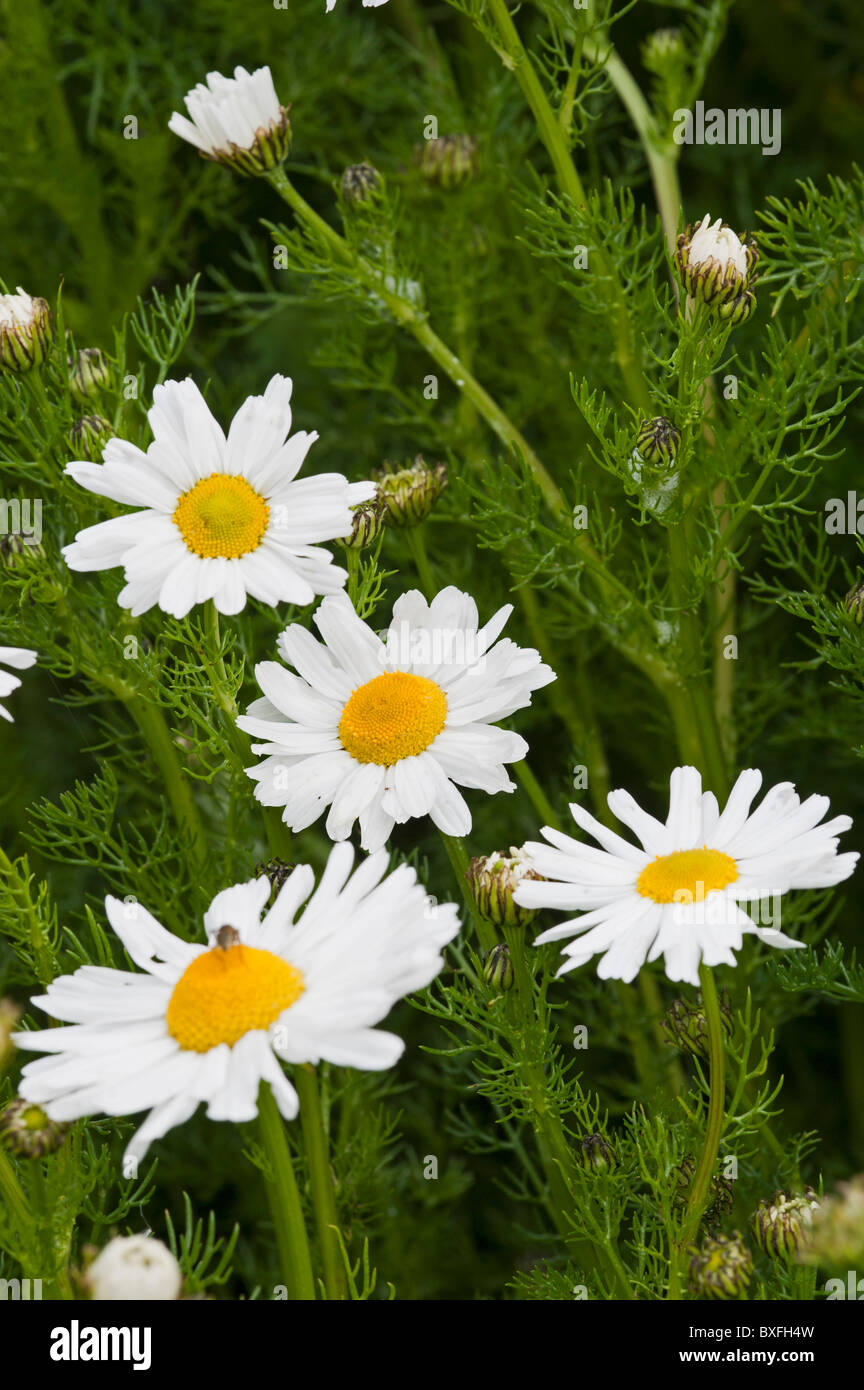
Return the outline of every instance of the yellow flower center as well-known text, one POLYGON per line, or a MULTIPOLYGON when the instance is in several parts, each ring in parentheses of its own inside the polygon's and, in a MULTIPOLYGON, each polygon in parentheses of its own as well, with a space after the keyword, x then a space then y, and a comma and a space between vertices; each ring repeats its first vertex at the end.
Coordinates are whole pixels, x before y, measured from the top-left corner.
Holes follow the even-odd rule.
POLYGON ((166 1013, 167 1029, 184 1050, 205 1052, 224 1042, 231 1046, 251 1030, 265 1030, 303 994, 306 985, 302 973, 283 959, 270 952, 236 943, 225 948, 218 946, 195 959, 186 969, 174 988, 166 1013))
POLYGON ((703 848, 680 851, 657 857, 640 874, 636 885, 638 893, 659 903, 686 902, 703 902, 709 892, 722 889, 738 880, 739 875, 736 863, 731 857, 717 850, 703 848))
POLYGON ((338 730, 343 747, 359 762, 390 766, 404 758, 414 756, 425 750, 444 728, 447 712, 446 695, 434 681, 404 671, 380 674, 355 690, 344 707, 338 730))
POLYGON ((235 558, 256 550, 269 524, 269 506, 244 477, 213 473, 181 496, 172 517, 189 551, 203 558, 235 558))

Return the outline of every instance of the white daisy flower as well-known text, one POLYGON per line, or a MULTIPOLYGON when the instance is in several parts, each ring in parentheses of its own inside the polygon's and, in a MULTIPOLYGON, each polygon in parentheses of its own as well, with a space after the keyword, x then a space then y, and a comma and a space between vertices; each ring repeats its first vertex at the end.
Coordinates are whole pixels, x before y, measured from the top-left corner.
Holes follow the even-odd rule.
POLYGON ((317 433, 299 432, 290 437, 292 380, 274 375, 263 396, 248 398, 236 413, 226 438, 192 379, 156 386, 148 419, 154 438, 146 452, 120 438, 108 440, 101 465, 80 460, 67 465, 66 472, 91 492, 147 509, 105 521, 80 532, 63 553, 69 568, 84 571, 124 566, 126 583, 117 601, 137 616, 155 605, 180 619, 196 605, 211 599, 223 615, 241 611, 248 595, 272 606, 284 601, 307 606, 317 595, 338 592, 348 576, 317 543, 339 538, 351 530, 353 505, 375 496, 374 482, 348 483, 342 475, 326 474, 295 480, 317 433))
MULTIPOLYGON (((388 2, 385 0, 362 0, 363 6, 366 7, 378 7, 388 2)), ((337 0, 326 0, 326 12, 328 13, 332 11, 335 7, 337 0)))
POLYGON ((106 898, 107 918, 141 973, 87 965, 54 981, 36 1003, 52 1017, 74 1025, 14 1035, 17 1047, 55 1054, 26 1064, 18 1092, 54 1118, 70 1119, 98 1113, 117 1115, 151 1111, 126 1150, 127 1168, 141 1160, 152 1142, 186 1121, 203 1101, 211 1119, 246 1123, 256 1117, 259 1083, 267 1082, 285 1119, 297 1116, 298 1095, 277 1061, 317 1064, 322 1060, 363 1070, 381 1070, 393 1066, 405 1048, 399 1036, 376 1028, 400 998, 429 984, 444 965, 440 950, 459 932, 456 905, 438 904, 433 911, 413 869, 402 865, 386 876, 387 854, 370 855, 351 876, 354 853, 350 845, 335 846, 316 890, 312 867, 297 866, 262 919, 272 886, 266 877, 235 885, 217 894, 203 918, 208 945, 190 944, 171 934, 140 904, 106 898), (310 898, 298 922, 298 908, 310 898))
POLYGON ((199 83, 183 98, 191 120, 177 112, 173 113, 168 124, 173 133, 195 146, 206 157, 251 175, 264 174, 283 161, 290 147, 290 125, 287 108, 279 103, 269 66, 264 66, 251 74, 241 66, 236 66, 233 79, 216 72, 208 73, 206 84, 199 83))
POLYGON ((143 1235, 114 1237, 102 1250, 86 1271, 85 1279, 92 1301, 169 1301, 179 1299, 182 1288, 182 1272, 175 1257, 164 1243, 154 1238, 143 1235))
POLYGON ((584 914, 541 933, 535 944, 577 936, 563 952, 569 958, 557 973, 570 971, 602 952, 598 976, 631 981, 644 963, 664 956, 667 978, 699 985, 698 966, 735 965, 734 951, 741 947, 744 934, 752 933, 771 946, 788 948, 804 946, 772 926, 756 925, 744 906, 763 919, 769 901, 772 925, 779 920, 780 896, 793 888, 828 888, 852 875, 858 854, 837 854, 838 836, 852 825, 847 815, 820 824, 830 805, 827 796, 812 796, 801 802, 790 782, 774 785, 751 815, 750 807, 762 783, 761 773, 751 769, 741 772, 721 814, 715 795, 702 791, 701 775, 694 767, 676 767, 670 779, 670 809, 665 825, 641 809, 628 792, 616 789, 607 797, 610 810, 640 839, 637 847, 604 826, 576 803, 570 808, 576 822, 602 846, 600 850, 547 827, 541 832, 551 844, 526 844, 536 868, 550 882, 523 881, 514 896, 520 906, 581 910, 584 914))
POLYGON ((517 734, 493 726, 530 702, 531 692, 556 678, 536 651, 497 639, 513 607, 507 604, 481 629, 474 599, 450 586, 428 603, 417 590, 404 594, 394 603, 392 624, 382 640, 359 618, 346 594, 325 599, 313 617, 324 645, 296 623, 279 637, 279 652, 298 674, 292 674, 277 662, 260 662, 255 673, 264 694, 237 723, 247 732, 268 739, 252 748, 265 759, 248 773, 257 782, 256 797, 262 804, 284 806, 283 820, 296 832, 312 824, 329 805, 326 829, 332 840, 346 839, 359 817, 363 849, 376 850, 386 842, 395 824, 428 814, 443 833, 461 837, 471 829, 471 812, 455 784, 491 793, 515 790, 503 765, 524 758, 529 745, 517 734))
MULTIPOLYGON (((0 668, 4 665, 21 670, 31 667, 37 660, 37 653, 31 650, 12 647, 0 647, 0 668)), ((0 669, 0 697, 5 698, 21 685, 20 679, 6 671, 0 669)), ((0 703, 0 716, 8 721, 13 722, 11 714, 0 703)))

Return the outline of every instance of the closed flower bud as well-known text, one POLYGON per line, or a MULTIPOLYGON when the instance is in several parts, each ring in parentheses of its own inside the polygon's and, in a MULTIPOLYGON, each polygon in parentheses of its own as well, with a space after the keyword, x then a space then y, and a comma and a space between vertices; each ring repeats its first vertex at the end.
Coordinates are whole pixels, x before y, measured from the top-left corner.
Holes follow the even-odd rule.
POLYGON ((0 568, 19 571, 25 569, 28 565, 44 558, 45 552, 41 543, 20 534, 9 533, 0 535, 0 568))
POLYGON ((798 1257, 802 1262, 824 1266, 841 1272, 864 1267, 864 1174, 860 1174, 848 1181, 837 1183, 836 1193, 824 1198, 813 1216, 809 1239, 802 1245, 798 1257))
POLYGON ((642 460, 653 465, 670 464, 674 462, 680 442, 679 432, 669 420, 661 416, 643 421, 636 438, 636 448, 642 460))
POLYGON ((81 399, 85 399, 96 395, 109 383, 110 377, 109 369, 102 351, 97 348, 85 348, 78 352, 76 358, 68 360, 70 387, 73 395, 81 399))
POLYGON ((422 173, 430 184, 446 189, 456 188, 464 184, 476 174, 478 167, 478 145, 474 138, 466 134, 458 134, 427 140, 415 148, 415 157, 422 173))
POLYGON ((87 415, 77 420, 69 433, 68 440, 77 460, 98 461, 108 440, 114 436, 114 428, 110 421, 98 415, 87 415))
POLYGON ((585 1168, 592 1171, 600 1171, 614 1167, 616 1161, 612 1150, 606 1138, 599 1131, 583 1136, 580 1141, 579 1154, 582 1163, 585 1168))
POLYGON ((758 258, 758 250, 754 241, 744 241, 719 219, 712 224, 707 214, 700 223, 693 225, 678 238, 675 260, 683 283, 689 295, 702 303, 713 306, 723 318, 737 324, 744 322, 754 312, 756 301, 751 289, 757 279, 755 268, 758 258))
MULTIPOLYGON (((700 991, 695 1001, 678 998, 672 1002, 661 1023, 670 1043, 680 1050, 701 1058, 707 1058, 707 1025, 700 991)), ((719 999, 721 1022, 726 1038, 731 1038, 734 1028, 728 991, 722 990, 719 999)))
POLYGON ((465 874, 480 915, 499 926, 525 927, 535 918, 537 910, 520 907, 514 900, 514 892, 525 879, 539 880, 542 876, 534 870, 531 857, 523 850, 511 846, 509 857, 497 852, 472 859, 465 874))
POLYGON ((661 74, 684 62, 687 56, 687 47, 685 39, 680 29, 666 28, 654 32, 645 40, 642 49, 642 62, 646 69, 657 74, 661 74))
POLYGON ((487 953, 484 959, 483 968, 484 977, 488 984, 503 992, 509 991, 513 987, 514 981, 514 971, 508 947, 504 944, 498 944, 487 953))
POLYGON ((353 506, 351 510, 353 515, 352 530, 348 536, 341 538, 340 543, 348 549, 361 550, 373 544, 377 539, 384 525, 388 509, 383 497, 378 496, 370 500, 353 506))
POLYGON ((174 133, 196 146, 203 157, 220 163, 245 176, 266 175, 283 162, 290 150, 291 132, 288 107, 282 106, 276 94, 269 67, 261 67, 251 74, 239 65, 230 79, 216 72, 208 73, 206 84, 197 84, 184 98, 190 119, 175 111, 168 125, 174 133))
POLYGON ((700 1247, 691 1247, 689 1268, 691 1292, 704 1297, 715 1299, 733 1299, 741 1297, 746 1291, 752 1274, 752 1255, 743 1243, 740 1233, 736 1231, 731 1236, 719 1235, 706 1237, 700 1247))
POLYGON ((182 1275, 179 1264, 169 1249, 159 1240, 141 1235, 127 1237, 116 1237, 102 1250, 87 1270, 84 1281, 94 1301, 167 1301, 179 1299, 182 1287, 182 1275))
POLYGON ((815 1192, 811 1187, 806 1187, 801 1196, 788 1196, 783 1192, 778 1192, 773 1199, 762 1199, 752 1219, 752 1231, 757 1244, 766 1254, 779 1259, 790 1261, 807 1245, 814 1215, 819 1210, 820 1204, 815 1192))
POLYGON ((393 469, 388 465, 373 474, 378 485, 379 496, 384 502, 390 521, 397 526, 411 526, 422 522, 429 515, 448 482, 446 465, 442 463, 429 467, 418 453, 413 463, 400 469, 393 469))
MULTIPOLYGON (((709 1232, 713 1232, 732 1208, 734 1201, 734 1183, 719 1174, 714 1174, 710 1182, 709 1197, 700 1222, 709 1232)), ((680 1218, 687 1210, 696 1167, 695 1160, 688 1154, 673 1171, 672 1209, 680 1218)))
POLYGON ((370 163, 362 162, 357 164, 348 166, 343 172, 341 180, 341 193, 344 201, 351 204, 357 204, 366 201, 380 184, 380 177, 377 170, 370 163))
POLYGON ((38 1158, 56 1151, 61 1145, 70 1125, 53 1122, 40 1107, 22 1099, 14 1099, 0 1113, 0 1144, 15 1155, 24 1158, 38 1158))
POLYGON ((269 881, 271 886, 270 906, 275 901, 284 885, 293 872, 296 865, 277 858, 271 858, 270 860, 259 862, 255 867, 256 878, 266 877, 269 881))
POLYGON ((842 603, 842 608, 858 626, 864 624, 864 582, 859 582, 847 593, 842 603))
POLYGON ((27 371, 41 364, 49 353, 52 338, 51 315, 47 302, 40 298, 33 298, 18 286, 16 294, 0 294, 0 365, 7 370, 18 373, 27 371))

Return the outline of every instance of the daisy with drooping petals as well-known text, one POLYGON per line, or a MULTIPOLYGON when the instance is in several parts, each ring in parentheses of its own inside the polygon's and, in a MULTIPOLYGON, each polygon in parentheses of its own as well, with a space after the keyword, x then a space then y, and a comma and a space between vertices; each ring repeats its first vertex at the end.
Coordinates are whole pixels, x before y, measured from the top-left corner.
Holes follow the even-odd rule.
POLYGON ((290 147, 290 125, 287 107, 282 106, 276 93, 269 65, 250 73, 239 65, 230 78, 214 71, 207 75, 206 84, 199 83, 185 95, 185 103, 191 119, 177 112, 173 113, 168 124, 171 131, 197 148, 204 157, 229 166, 246 175, 264 175, 283 161, 290 147))
POLYGON ((526 740, 494 725, 530 703, 530 693, 556 678, 537 652, 498 638, 513 607, 504 605, 482 629, 474 599, 450 586, 428 603, 417 590, 404 594, 394 603, 392 623, 383 642, 358 616, 346 594, 325 599, 313 617, 324 644, 299 625, 290 625, 278 640, 279 651, 297 675, 275 662, 260 662, 255 673, 264 694, 237 723, 247 732, 268 739, 252 748, 265 759, 248 774, 257 781, 256 798, 264 804, 284 806, 283 820, 296 832, 312 824, 329 805, 326 832, 335 840, 346 839, 359 817, 364 850, 380 849, 396 824, 428 814, 443 833, 462 837, 471 827, 471 813, 456 784, 490 793, 515 790, 504 765, 526 756, 526 740))
POLYGON ((154 438, 146 453, 124 439, 110 439, 103 450, 103 465, 80 461, 67 464, 66 472, 89 491, 147 509, 108 520, 82 531, 63 552, 70 569, 85 571, 124 566, 126 583, 117 600, 136 617, 156 605, 178 619, 210 598, 222 614, 237 614, 250 596, 273 606, 283 601, 305 606, 319 595, 337 592, 348 576, 317 543, 340 538, 352 529, 352 506, 376 495, 374 482, 349 483, 339 474, 295 478, 317 433, 299 432, 290 437, 292 380, 273 376, 263 396, 248 398, 235 415, 226 438, 192 379, 156 386, 148 419, 154 438))
POLYGON ((557 973, 564 974, 602 953, 597 975, 631 981, 644 963, 664 956, 667 978, 699 985, 699 965, 736 964, 734 951, 741 947, 744 934, 752 933, 771 946, 788 948, 804 946, 772 926, 757 926, 743 906, 772 903, 772 922, 777 920, 780 896, 791 889, 825 888, 843 881, 854 871, 857 853, 838 854, 838 835, 852 825, 847 815, 822 823, 829 806, 828 797, 814 795, 801 802, 790 782, 774 785, 751 814, 750 806, 761 786, 761 773, 751 769, 741 772, 721 813, 714 793, 703 792, 700 772, 687 766, 674 769, 670 782, 670 809, 665 825, 641 809, 629 793, 618 789, 608 796, 609 810, 639 838, 639 847, 620 837, 574 803, 572 816, 603 848, 597 849, 547 827, 542 832, 550 844, 530 843, 525 847, 547 882, 524 880, 513 897, 522 907, 579 910, 584 914, 543 932, 534 944, 577 937, 563 952, 569 958, 557 973))
MULTIPOLYGON (((31 650, 12 647, 0 647, 0 668, 4 665, 20 670, 30 668, 37 660, 37 653, 31 650)), ((0 697, 5 698, 21 685, 21 680, 7 671, 0 669, 0 697)), ((8 721, 13 722, 13 716, 0 703, 0 716, 8 721)))
POLYGON ((256 1117, 259 1083, 267 1082, 285 1119, 296 1117, 299 1097, 276 1059, 295 1064, 327 1061, 364 1070, 383 1070, 395 1063, 405 1047, 400 1037, 375 1027, 402 996, 428 985, 444 964, 440 949, 458 933, 459 919, 454 904, 436 905, 434 913, 413 869, 402 865, 386 876, 387 854, 372 855, 351 875, 354 853, 350 845, 335 846, 316 890, 312 867, 297 866, 262 919, 272 888, 263 877, 220 891, 203 917, 208 945, 188 943, 168 932, 139 904, 106 898, 107 917, 140 973, 86 965, 54 981, 35 1003, 70 1026, 15 1034, 17 1047, 52 1054, 25 1065, 19 1093, 59 1121, 100 1113, 116 1116, 151 1111, 127 1148, 127 1158, 138 1163, 154 1140, 186 1121, 203 1101, 210 1119, 246 1122, 256 1117))

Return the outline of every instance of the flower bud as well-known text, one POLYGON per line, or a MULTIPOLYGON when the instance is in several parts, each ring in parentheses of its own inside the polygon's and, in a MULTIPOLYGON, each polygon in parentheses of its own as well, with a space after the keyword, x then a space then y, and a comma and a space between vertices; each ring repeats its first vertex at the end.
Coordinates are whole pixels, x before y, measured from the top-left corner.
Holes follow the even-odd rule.
POLYGON ((472 858, 465 875, 480 913, 485 919, 500 926, 525 927, 536 917, 536 910, 521 907, 515 903, 513 894, 524 879, 540 880, 542 876, 534 870, 531 858, 524 850, 511 847, 509 857, 499 853, 472 858))
MULTIPOLYGON (((701 1222, 709 1232, 713 1232, 732 1208, 734 1201, 734 1183, 716 1172, 711 1179, 708 1202, 703 1212, 701 1222)), ((687 1210, 696 1168, 695 1159, 690 1155, 686 1155, 673 1171, 672 1209, 680 1218, 687 1210)))
POLYGON ((384 525, 388 510, 384 500, 380 495, 351 507, 353 516, 352 531, 348 536, 341 538, 340 543, 348 549, 361 550, 373 544, 377 539, 384 525))
POLYGON ((97 461, 101 459, 103 450, 109 439, 114 438, 115 430, 110 421, 98 415, 88 415, 77 419, 68 436, 68 441, 76 457, 82 460, 97 461))
POLYGON ((415 158, 422 173, 430 184, 446 189, 458 188, 476 175, 478 168, 478 143, 471 135, 457 134, 428 140, 415 148, 415 158))
POLYGON ((716 309, 721 317, 737 325, 751 316, 757 302, 751 288, 756 282, 755 266, 758 260, 758 249, 754 241, 740 238, 718 218, 712 225, 707 214, 700 223, 692 225, 678 237, 675 261, 686 291, 695 299, 716 309))
POLYGON ((668 419, 662 416, 643 420, 636 438, 636 448, 642 460, 653 465, 665 464, 670 465, 674 462, 680 442, 680 434, 668 419))
POLYGON ((644 41, 641 53, 643 65, 647 70, 660 75, 675 68, 687 60, 687 44, 681 30, 676 28, 665 28, 653 32, 644 41))
POLYGON ((265 877, 269 880, 271 887, 271 894, 268 906, 272 906, 288 879, 294 871, 295 865, 277 858, 271 858, 270 860, 259 862, 255 867, 255 873, 258 878, 265 877))
MULTIPOLYGON (((707 1058, 707 1025, 700 991, 693 1002, 680 997, 673 1001, 661 1023, 670 1043, 681 1051, 687 1052, 696 1057, 707 1058)), ((721 1022, 726 1038, 731 1038, 734 1028, 728 991, 722 990, 719 1001, 721 1022)))
POLYGON ((583 1167, 594 1172, 614 1168, 616 1161, 613 1151, 604 1136, 597 1132, 581 1137, 580 1143, 579 1154, 583 1167))
POLYGON ((850 1180, 837 1183, 836 1193, 824 1198, 813 1215, 808 1239, 800 1248, 798 1258, 805 1263, 822 1265, 843 1272, 864 1267, 864 1174, 859 1174, 850 1180))
POLYGON ((773 1199, 762 1199, 752 1219, 752 1229, 755 1240, 760 1249, 774 1258, 790 1261, 807 1245, 814 1215, 821 1206, 814 1190, 807 1186, 801 1196, 788 1196, 782 1191, 777 1193, 773 1199))
POLYGON ((44 559, 45 554, 44 547, 38 542, 16 533, 0 534, 0 568, 8 570, 20 571, 25 569, 31 563, 44 559))
POLYGON ((515 977, 513 965, 507 945, 502 943, 497 945, 488 952, 484 958, 483 971, 484 977, 487 983, 503 992, 509 991, 513 986, 515 977))
POLYGON ((0 366, 12 372, 25 372, 41 364, 49 354, 52 338, 51 315, 47 302, 40 298, 32 298, 19 286, 16 294, 0 294, 0 366))
POLYGON ((23 1158, 38 1158, 56 1151, 64 1141, 69 1125, 52 1121, 40 1107, 22 1099, 14 1099, 0 1113, 0 1144, 14 1154, 23 1158))
POLYGON ((864 624, 864 582, 858 582, 846 595, 842 602, 842 608, 858 626, 864 624))
POLYGON ((182 1286, 182 1275, 179 1264, 169 1249, 159 1240, 141 1235, 128 1237, 115 1237, 99 1254, 86 1271, 85 1282, 93 1301, 166 1301, 179 1299, 182 1286))
POLYGON ((448 482, 446 465, 440 462, 430 468, 418 453, 413 463, 399 469, 394 469, 388 464, 372 473, 378 485, 380 499, 384 502, 390 521, 397 526, 411 526, 422 522, 429 515, 448 482))
POLYGON ((736 1231, 730 1236, 718 1235, 706 1237, 700 1247, 691 1247, 689 1269, 691 1290, 698 1295, 714 1299, 732 1299, 740 1297, 746 1292, 752 1273, 752 1255, 743 1243, 740 1233, 736 1231))
POLYGON ((380 183, 380 177, 377 170, 366 161, 346 167, 342 175, 341 182, 341 194, 344 201, 350 204, 357 204, 367 201, 372 193, 377 189, 380 183))
POLYGON ((97 348, 86 348, 79 351, 75 359, 68 359, 70 387, 73 395, 81 400, 98 395, 101 389, 109 384, 110 374, 103 352, 97 348))

